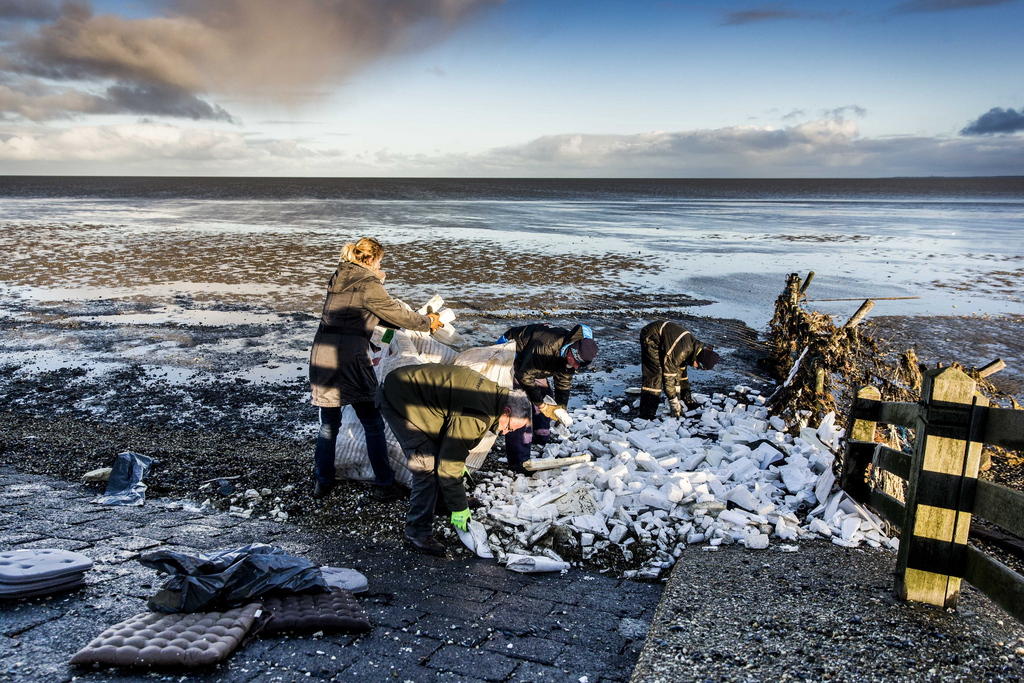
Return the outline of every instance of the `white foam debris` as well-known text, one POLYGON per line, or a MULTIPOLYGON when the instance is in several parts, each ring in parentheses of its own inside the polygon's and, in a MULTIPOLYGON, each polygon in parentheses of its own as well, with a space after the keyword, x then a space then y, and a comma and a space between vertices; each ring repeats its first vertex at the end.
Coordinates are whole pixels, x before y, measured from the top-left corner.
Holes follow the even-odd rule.
POLYGON ((565 569, 566 559, 615 558, 640 567, 624 572, 626 577, 657 578, 672 566, 688 544, 711 550, 733 544, 764 550, 776 539, 782 552, 796 551, 795 542, 817 538, 845 546, 896 547, 879 518, 836 488, 832 468, 843 432, 835 426, 835 415, 829 413, 816 428, 804 427, 793 437, 781 417, 770 415, 759 392, 738 385, 730 395, 693 395, 701 405, 683 418, 625 419, 615 403, 608 399, 573 410, 566 438, 544 446, 544 459, 589 455, 591 460, 537 472, 530 478, 501 472, 481 474, 473 494, 483 505, 473 516, 485 526, 484 539, 499 561, 518 571, 542 571, 539 567, 565 569))

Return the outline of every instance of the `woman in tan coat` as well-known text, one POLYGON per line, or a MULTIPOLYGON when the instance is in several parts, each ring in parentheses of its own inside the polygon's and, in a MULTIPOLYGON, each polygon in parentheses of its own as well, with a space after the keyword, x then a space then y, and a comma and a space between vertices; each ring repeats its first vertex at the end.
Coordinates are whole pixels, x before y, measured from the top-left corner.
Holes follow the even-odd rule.
POLYGON ((383 286, 385 274, 380 268, 385 251, 379 242, 371 238, 363 238, 352 244, 345 244, 339 264, 329 283, 320 323, 311 349, 309 373, 313 404, 320 408, 320 427, 314 455, 314 498, 323 498, 335 485, 335 450, 343 406, 351 404, 364 429, 369 460, 375 475, 375 482, 383 499, 395 499, 404 492, 396 482, 388 461, 383 419, 375 403, 377 380, 369 356, 371 334, 377 325, 421 331, 434 331, 442 326, 436 314, 421 315, 407 309, 388 295, 383 286))

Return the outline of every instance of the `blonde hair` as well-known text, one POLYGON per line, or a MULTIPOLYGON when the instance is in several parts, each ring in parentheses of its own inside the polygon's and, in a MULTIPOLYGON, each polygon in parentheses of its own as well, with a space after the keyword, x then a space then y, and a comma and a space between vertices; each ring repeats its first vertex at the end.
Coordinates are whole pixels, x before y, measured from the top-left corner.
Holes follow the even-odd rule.
POLYGON ((349 243, 345 244, 341 251, 340 258, 342 260, 361 265, 368 266, 382 257, 384 253, 384 248, 378 241, 372 238, 364 237, 353 243, 349 243))

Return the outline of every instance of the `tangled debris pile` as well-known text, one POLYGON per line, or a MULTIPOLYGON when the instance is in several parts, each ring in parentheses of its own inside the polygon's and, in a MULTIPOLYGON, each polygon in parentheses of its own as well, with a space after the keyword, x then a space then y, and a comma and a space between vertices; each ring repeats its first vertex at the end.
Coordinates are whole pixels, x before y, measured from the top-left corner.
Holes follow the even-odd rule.
MULTIPOLYGON (((898 351, 887 351, 878 340, 861 331, 859 326, 875 303, 868 298, 844 324, 837 326, 829 315, 805 308, 806 294, 814 276, 812 271, 804 280, 796 273, 788 274, 784 290, 777 299, 767 339, 770 370, 782 384, 770 402, 773 412, 796 423, 832 412, 845 414, 859 387, 874 386, 880 390, 882 401, 919 401, 924 368, 913 348, 898 351)), ((1019 407, 1014 398, 1000 391, 984 377, 993 372, 993 363, 981 368, 969 368, 955 362, 949 362, 976 380, 979 391, 1001 403, 1019 407)))
MULTIPOLYGON (((784 542, 825 537, 842 546, 896 547, 897 541, 886 536, 879 518, 833 487, 832 463, 841 433, 828 415, 817 428, 803 428, 797 436, 789 435, 785 421, 768 413, 763 396, 749 387, 737 386, 729 395, 695 396, 703 405, 681 418, 621 420, 616 402, 609 398, 574 411, 567 439, 546 445, 544 458, 589 455, 593 461, 538 472, 529 477, 486 472, 472 494, 483 504, 475 515, 487 532, 487 547, 502 563, 521 555, 580 562, 623 571, 625 577, 656 579, 674 564, 688 544, 712 550, 723 544, 738 543, 752 549, 766 549, 772 536, 784 542)), ((780 550, 796 550, 796 546, 782 544, 780 550)))

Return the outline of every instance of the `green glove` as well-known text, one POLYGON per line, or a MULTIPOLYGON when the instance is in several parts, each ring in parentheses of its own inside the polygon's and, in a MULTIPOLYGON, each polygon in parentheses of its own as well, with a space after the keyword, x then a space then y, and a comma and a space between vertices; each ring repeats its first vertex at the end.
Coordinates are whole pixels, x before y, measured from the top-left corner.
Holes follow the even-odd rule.
POLYGON ((469 508, 464 509, 464 510, 451 513, 451 522, 456 528, 462 531, 466 531, 471 517, 471 513, 469 508))

